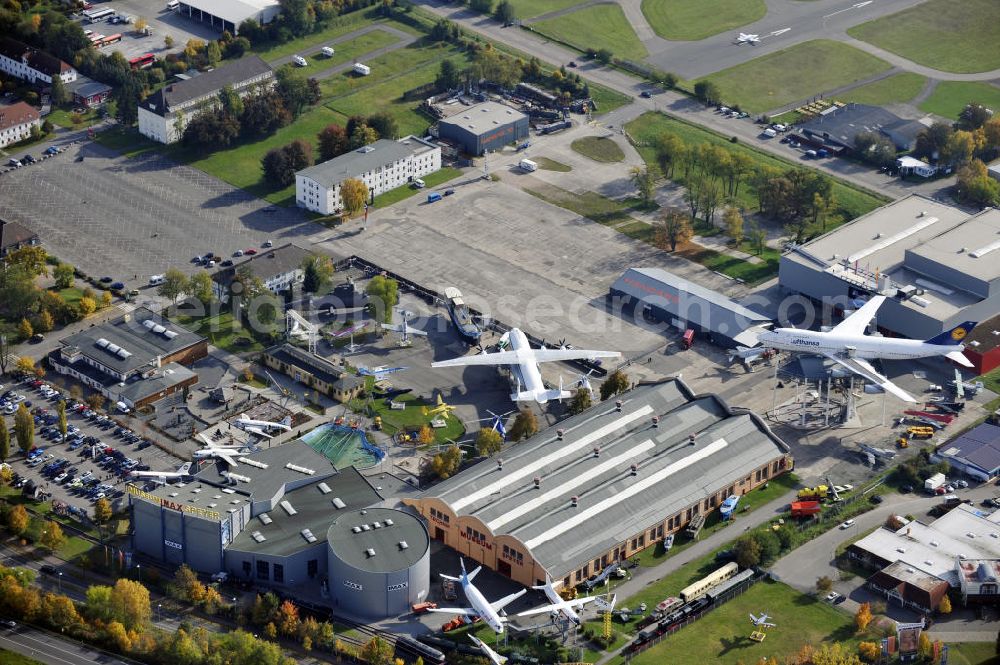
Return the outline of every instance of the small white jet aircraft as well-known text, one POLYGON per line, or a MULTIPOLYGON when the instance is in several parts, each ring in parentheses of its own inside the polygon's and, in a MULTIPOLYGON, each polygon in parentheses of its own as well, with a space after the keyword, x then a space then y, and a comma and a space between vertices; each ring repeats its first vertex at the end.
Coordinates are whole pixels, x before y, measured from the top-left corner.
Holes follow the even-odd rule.
POLYGON ((281 422, 274 422, 254 420, 248 419, 246 414, 242 414, 237 420, 233 422, 237 427, 251 434, 267 438, 272 438, 271 430, 291 431, 291 416, 286 416, 281 422))
POLYGON ((570 600, 563 600, 556 591, 556 585, 562 585, 561 580, 553 584, 550 577, 546 574, 546 584, 531 587, 536 590, 543 590, 550 604, 535 608, 520 613, 516 616, 528 616, 546 613, 559 613, 576 625, 581 626, 581 620, 575 609, 584 607, 588 603, 597 599, 593 596, 589 596, 570 600))
POLYGON ((753 613, 749 614, 752 625, 753 624, 756 627, 774 627, 777 625, 766 620, 770 617, 766 613, 762 613, 759 617, 755 617, 753 613))
POLYGON ((397 324, 391 323, 388 324, 384 323, 380 325, 383 329, 401 333, 402 340, 408 340, 410 335, 423 336, 427 336, 427 332, 411 327, 407 321, 415 315, 408 311, 397 308, 402 322, 397 324))
POLYGON ((472 635, 468 635, 473 642, 482 652, 489 661, 495 665, 506 665, 508 658, 499 654, 491 648, 484 642, 478 638, 472 635))
POLYGON ((379 366, 371 368, 361 367, 358 368, 358 374, 362 376, 372 376, 377 380, 381 380, 391 374, 408 369, 407 367, 394 367, 379 366))
POLYGON ((461 615, 470 622, 477 617, 481 619, 493 629, 495 633, 500 634, 504 632, 504 624, 507 620, 506 616, 502 616, 498 613, 506 606, 527 592, 525 589, 490 603, 472 583, 473 578, 479 573, 482 567, 477 567, 470 573, 466 573, 463 559, 459 558, 462 572, 461 577, 456 577, 440 574, 443 579, 460 582, 464 593, 471 607, 465 608, 433 608, 428 611, 461 615))
POLYGON ((174 479, 180 479, 191 475, 190 470, 192 466, 192 462, 186 462, 175 471, 171 472, 161 471, 134 471, 130 472, 130 477, 137 479, 142 479, 151 480, 160 484, 167 484, 168 481, 174 479))
POLYGON ((961 342, 975 326, 977 322, 965 322, 932 338, 923 341, 865 335, 865 330, 884 300, 886 296, 874 296, 862 307, 828 332, 821 332, 788 328, 780 328, 759 334, 759 342, 769 348, 824 356, 906 401, 913 402, 917 400, 876 371, 868 359, 912 359, 931 356, 943 356, 966 367, 973 367, 972 363, 962 354, 964 347, 961 342))
POLYGON ((248 444, 224 445, 215 443, 207 436, 203 433, 198 433, 196 437, 200 438, 206 447, 198 450, 193 453, 194 460, 213 459, 220 459, 230 466, 234 467, 238 465, 236 455, 243 452, 252 450, 252 446, 248 444))
POLYGON ((500 339, 500 346, 507 350, 461 357, 432 363, 432 367, 442 367, 484 365, 509 365, 516 384, 516 389, 510 396, 513 401, 534 401, 542 405, 550 400, 568 398, 572 396, 572 392, 561 388, 546 390, 537 363, 582 359, 605 358, 617 358, 622 355, 618 352, 561 348, 557 349, 533 349, 522 331, 513 327, 509 332, 503 334, 500 339))
POLYGON ((755 34, 739 33, 736 42, 738 45, 747 44, 754 45, 759 43, 760 39, 759 35, 755 34))

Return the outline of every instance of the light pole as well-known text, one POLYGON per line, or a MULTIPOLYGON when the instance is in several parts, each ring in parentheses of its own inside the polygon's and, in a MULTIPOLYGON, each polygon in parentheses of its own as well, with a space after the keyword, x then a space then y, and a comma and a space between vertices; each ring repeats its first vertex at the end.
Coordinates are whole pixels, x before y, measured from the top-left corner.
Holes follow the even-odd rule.
POLYGON ((162 604, 158 603, 156 607, 157 607, 157 622, 160 622, 161 618, 161 612, 162 604))
POLYGON ((139 563, 136 563, 137 576, 137 580, 141 583, 141 568, 139 563))
POLYGON ((57 577, 59 588, 60 595, 62 593, 61 586, 61 580, 63 575, 63 571, 59 571, 57 577))

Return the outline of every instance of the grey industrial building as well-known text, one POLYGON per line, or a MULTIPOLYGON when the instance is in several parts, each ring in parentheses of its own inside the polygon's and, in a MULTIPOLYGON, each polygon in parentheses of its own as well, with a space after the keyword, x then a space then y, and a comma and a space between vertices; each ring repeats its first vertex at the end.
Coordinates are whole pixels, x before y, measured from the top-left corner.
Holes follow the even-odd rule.
POLYGON ((237 456, 237 465, 231 469, 222 462, 203 465, 189 482, 161 486, 147 491, 131 484, 127 488, 133 515, 133 549, 165 563, 179 565, 183 563, 202 573, 228 572, 233 578, 290 590, 303 585, 329 584, 334 601, 348 601, 345 611, 368 610, 368 616, 384 616, 379 608, 397 608, 404 597, 406 605, 426 599, 429 581, 428 539, 425 531, 413 527, 414 516, 391 509, 378 509, 379 519, 366 522, 364 512, 383 502, 379 493, 353 466, 338 472, 326 457, 300 441, 237 456), (407 552, 390 552, 387 542, 354 537, 340 544, 345 528, 377 521, 384 526, 387 517, 400 528, 387 532, 408 544, 407 552), (345 600, 339 591, 345 580, 360 584, 357 594, 345 600), (375 549, 375 560, 357 563, 368 549, 375 549), (331 572, 347 574, 352 567, 358 569, 352 578, 331 577, 331 572), (353 550, 358 544, 366 544, 360 555, 353 550), (407 582, 406 588, 398 587, 402 579, 407 582))
POLYGON ((804 123, 795 126, 795 130, 803 136, 835 152, 842 150, 851 151, 855 150, 855 139, 859 133, 866 132, 887 137, 899 151, 910 151, 915 145, 917 137, 926 127, 918 121, 903 119, 882 107, 862 104, 851 103, 844 106, 833 106, 804 123))
POLYGON ((529 117, 515 109, 496 102, 486 102, 466 108, 464 111, 440 120, 438 126, 439 137, 459 144, 468 155, 480 156, 489 151, 496 151, 511 143, 529 137, 529 117))
POLYGON ((425 599, 430 585, 429 572, 430 542, 426 528, 420 519, 408 513, 386 508, 373 508, 340 515, 327 531, 328 557, 328 578, 339 582, 331 586, 331 593, 341 611, 367 617, 393 616, 409 612, 412 605, 425 599))
POLYGON ((758 415, 730 407, 716 395, 695 395, 680 379, 640 386, 612 401, 607 401, 571 417, 504 452, 502 460, 488 459, 451 477, 414 498, 403 498, 403 504, 414 506, 428 522, 432 537, 468 557, 524 585, 543 584, 547 574, 571 587, 615 561, 623 561, 714 510, 729 496, 741 496, 792 468, 793 461, 788 448, 758 415))
POLYGON ((1000 210, 990 208, 973 214, 919 195, 912 195, 882 207, 802 245, 791 248, 782 255, 779 266, 779 283, 785 291, 801 294, 815 302, 838 309, 852 309, 874 294, 888 296, 875 321, 880 329, 914 339, 927 339, 967 321, 986 321, 1000 310, 1000 210))
POLYGON ((281 6, 278 0, 182 0, 175 11, 179 14, 209 25, 221 32, 226 31, 235 36, 239 34, 240 25, 247 20, 253 20, 262 25, 266 25, 275 19, 281 12, 281 6))
POLYGON ((934 458, 949 462, 952 469, 983 482, 987 482, 1000 475, 1000 427, 992 424, 984 423, 942 444, 936 452, 934 458))
POLYGON ((682 330, 689 328, 706 335, 714 343, 729 347, 740 345, 753 346, 757 343, 756 335, 771 319, 767 316, 749 309, 721 294, 658 268, 629 268, 610 288, 609 297, 613 311, 620 311, 623 316, 634 317, 637 322, 661 322, 682 330))

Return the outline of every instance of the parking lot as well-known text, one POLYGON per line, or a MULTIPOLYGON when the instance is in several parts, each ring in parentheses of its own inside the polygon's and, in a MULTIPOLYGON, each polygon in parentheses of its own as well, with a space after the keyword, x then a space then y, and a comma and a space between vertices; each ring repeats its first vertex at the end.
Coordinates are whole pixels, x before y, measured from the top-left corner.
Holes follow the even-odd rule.
MULTIPOLYGON (((93 502, 102 495, 114 502, 125 502, 124 489, 129 470, 173 471, 182 461, 155 447, 138 434, 125 431, 109 418, 103 420, 97 413, 84 415, 85 405, 77 405, 59 392, 43 391, 44 383, 33 382, 3 386, 4 402, 27 404, 35 417, 35 449, 26 460, 20 452, 12 453, 9 461, 14 472, 52 495, 52 499, 88 512, 93 502), (63 398, 69 400, 67 411, 67 439, 61 442, 56 413, 56 402, 63 398)), ((13 435, 13 415, 7 407, 3 415, 12 434, 12 450, 16 450, 16 439, 13 435)))

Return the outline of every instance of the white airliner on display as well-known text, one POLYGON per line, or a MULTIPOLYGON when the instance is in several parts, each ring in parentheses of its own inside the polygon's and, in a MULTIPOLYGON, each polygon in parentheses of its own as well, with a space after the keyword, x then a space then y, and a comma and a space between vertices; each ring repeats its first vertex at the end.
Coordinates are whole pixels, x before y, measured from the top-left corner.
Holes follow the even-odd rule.
POLYGON ((756 627, 776 627, 776 624, 767 621, 769 617, 766 613, 761 613, 760 617, 753 615, 755 614, 751 613, 749 615, 752 624, 756 627))
POLYGON ((393 331, 401 334, 402 339, 406 340, 410 335, 423 336, 427 336, 427 332, 411 327, 408 322, 414 315, 413 313, 402 309, 396 308, 400 315, 401 323, 385 323, 381 324, 382 329, 393 331))
POLYGON ((506 665, 508 658, 499 654, 491 648, 484 642, 478 638, 472 635, 468 635, 474 643, 482 652, 487 659, 494 665, 506 665))
POLYGON ((166 484, 169 480, 187 477, 191 475, 190 470, 192 466, 192 462, 186 462, 175 471, 171 472, 161 471, 134 471, 130 472, 131 478, 151 480, 160 484, 166 484))
POLYGON ((755 34, 739 33, 736 43, 739 45, 746 44, 754 45, 760 41, 759 35, 755 34))
POLYGON ((516 616, 530 616, 548 612, 561 614, 577 626, 581 626, 581 620, 575 609, 584 607, 588 603, 597 599, 591 596, 567 600, 560 597, 556 590, 556 585, 562 585, 561 581, 554 584, 550 577, 546 574, 546 584, 531 587, 535 590, 543 590, 550 604, 521 612, 516 616))
POLYGON ((233 422, 237 427, 249 433, 266 438, 272 438, 271 430, 276 430, 291 431, 291 416, 286 416, 281 422, 273 422, 247 419, 246 414, 242 414, 237 420, 233 422))
POLYGON ((973 367, 972 363, 963 355, 964 346, 960 343, 975 326, 976 322, 965 322, 932 338, 922 341, 865 335, 865 330, 884 300, 886 296, 874 296, 862 307, 828 332, 821 332, 788 328, 781 328, 761 333, 758 338, 761 344, 769 348, 824 356, 906 401, 913 402, 917 400, 876 371, 868 361, 872 359, 911 359, 933 356, 943 356, 966 367, 973 367))
POLYGON ((397 372, 406 370, 408 368, 403 366, 397 367, 377 366, 372 368, 362 367, 358 367, 358 374, 362 376, 371 376, 380 381, 389 375, 397 372))
POLYGON ((509 365, 517 387, 511 395, 512 401, 534 401, 542 405, 551 399, 570 398, 573 392, 561 389, 546 389, 537 363, 599 358, 617 358, 621 356, 620 352, 571 349, 566 348, 554 349, 532 349, 527 338, 521 330, 514 328, 503 334, 500 339, 500 347, 508 350, 461 357, 432 363, 432 367, 442 367, 486 365, 509 365))
POLYGON ((477 617, 481 619, 497 633, 500 634, 504 632, 504 624, 507 620, 505 616, 501 617, 499 613, 503 608, 527 592, 525 589, 490 603, 472 583, 473 578, 479 573, 482 567, 477 567, 470 573, 466 573, 464 559, 460 558, 460 562, 462 573, 460 577, 456 577, 440 574, 443 579, 460 582, 464 593, 471 607, 465 608, 433 608, 428 611, 461 615, 471 622, 477 617))
POLYGON ((194 460, 211 459, 219 459, 231 466, 238 466, 236 455, 242 452, 251 450, 252 446, 248 444, 224 445, 215 443, 207 436, 203 433, 198 433, 196 437, 200 438, 206 447, 198 450, 193 453, 194 460))

